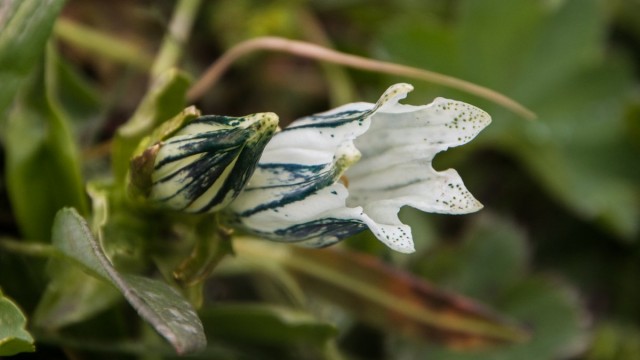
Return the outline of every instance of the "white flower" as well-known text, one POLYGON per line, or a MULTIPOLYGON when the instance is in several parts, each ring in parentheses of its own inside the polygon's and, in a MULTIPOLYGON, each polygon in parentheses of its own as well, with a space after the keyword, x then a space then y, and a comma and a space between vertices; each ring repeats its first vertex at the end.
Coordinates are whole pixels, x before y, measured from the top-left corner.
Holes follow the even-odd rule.
POLYGON ((327 246, 368 228, 381 241, 394 250, 405 253, 414 252, 414 246, 410 227, 401 223, 397 215, 401 207, 406 205, 428 212, 451 214, 462 214, 478 211, 482 206, 470 193, 455 170, 435 171, 431 164, 436 153, 468 142, 492 121, 487 113, 467 103, 439 98, 429 105, 419 106, 404 105, 397 102, 414 88, 408 84, 396 84, 388 89, 376 104, 366 103, 349 104, 327 112, 299 119, 274 137, 265 149, 254 174, 238 197, 228 208, 232 224, 255 234, 277 241, 295 242, 314 247, 327 246))

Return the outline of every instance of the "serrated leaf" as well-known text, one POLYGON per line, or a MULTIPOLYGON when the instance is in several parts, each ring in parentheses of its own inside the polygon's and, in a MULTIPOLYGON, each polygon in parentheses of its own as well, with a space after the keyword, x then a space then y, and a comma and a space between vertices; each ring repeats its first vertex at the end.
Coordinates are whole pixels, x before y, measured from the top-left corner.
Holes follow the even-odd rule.
POLYGON ((101 280, 89 275, 78 267, 53 258, 47 269, 47 273, 51 274, 52 278, 40 300, 34 314, 33 319, 34 326, 51 331, 86 320, 113 305, 121 299, 120 293, 107 283, 101 280))
POLYGON ((128 274, 120 274, 112 265, 104 253, 98 242, 92 234, 85 220, 73 209, 66 208, 59 211, 54 223, 53 234, 53 244, 64 254, 82 266, 93 274, 110 283, 118 289, 139 314, 144 319, 174 347, 177 353, 182 354, 194 352, 206 348, 206 341, 202 325, 195 311, 188 301, 182 297, 178 291, 161 281, 128 274))
POLYGON ((25 329, 26 323, 26 317, 14 302, 7 298, 0 290, 0 356, 9 356, 24 352, 31 352, 35 351, 34 341, 30 333, 25 329))
POLYGON ((47 40, 52 32, 53 25, 65 1, 61 0, 50 0, 46 1, 36 0, 4 0, 0 5, 0 85, 0 118, 1 118, 23 81, 30 73, 34 65, 38 62, 43 51, 47 40))

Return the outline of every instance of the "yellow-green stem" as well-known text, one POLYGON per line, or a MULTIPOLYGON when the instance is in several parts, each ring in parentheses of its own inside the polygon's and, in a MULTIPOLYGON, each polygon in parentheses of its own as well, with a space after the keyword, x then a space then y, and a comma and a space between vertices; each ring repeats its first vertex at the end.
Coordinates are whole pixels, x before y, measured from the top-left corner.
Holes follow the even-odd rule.
POLYGON ((151 78, 155 78, 168 69, 175 66, 181 56, 183 47, 187 41, 189 37, 195 17, 201 4, 201 0, 180 0, 176 6, 167 32, 165 35, 163 42, 154 62, 151 71, 151 78))
POLYGON ((59 255, 59 253, 53 246, 48 244, 31 241, 27 242, 9 238, 0 238, 0 249, 19 254, 37 257, 53 257, 59 255))

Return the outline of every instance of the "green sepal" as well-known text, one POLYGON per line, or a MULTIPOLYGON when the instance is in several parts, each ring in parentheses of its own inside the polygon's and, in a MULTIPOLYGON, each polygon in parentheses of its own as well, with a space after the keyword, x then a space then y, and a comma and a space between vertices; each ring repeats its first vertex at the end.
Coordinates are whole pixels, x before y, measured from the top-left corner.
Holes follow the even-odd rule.
POLYGON ((160 125, 148 136, 142 139, 139 143, 130 162, 128 176, 127 189, 131 198, 148 197, 153 183, 151 177, 155 164, 156 157, 162 145, 162 141, 173 135, 187 124, 200 116, 200 112, 194 105, 186 108, 178 114, 160 125))

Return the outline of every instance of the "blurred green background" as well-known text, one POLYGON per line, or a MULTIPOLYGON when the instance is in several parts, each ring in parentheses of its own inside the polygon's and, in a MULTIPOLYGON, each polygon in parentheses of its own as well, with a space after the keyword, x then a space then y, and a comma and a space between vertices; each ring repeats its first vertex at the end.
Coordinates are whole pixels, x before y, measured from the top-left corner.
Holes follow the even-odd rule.
MULTIPOLYGON (((367 233, 345 241, 341 246, 370 254, 436 284, 440 288, 473 298, 532 329, 533 337, 528 343, 462 351, 396 334, 393 329, 365 324, 323 303, 310 306, 337 327, 338 345, 346 359, 640 359, 640 18, 640 0, 314 0, 219 0, 202 2, 180 64, 194 80, 226 50, 241 41, 260 36, 273 35, 317 43, 340 51, 443 73, 500 91, 536 112, 538 119, 530 121, 478 97, 423 81, 332 66, 286 54, 260 53, 242 58, 196 104, 204 114, 242 115, 266 110, 278 113, 283 126, 296 118, 349 102, 374 101, 391 83, 410 82, 416 87, 405 103, 424 104, 439 96, 466 101, 489 112, 494 122, 471 143, 437 156, 435 170, 457 169, 471 192, 486 206, 480 213, 458 217, 420 213, 404 208, 400 216, 412 225, 417 252, 411 255, 393 254, 367 233)), ((89 27, 130 46, 122 51, 98 42, 94 49, 80 44, 57 26, 50 43, 58 52, 56 92, 63 114, 70 120, 72 136, 88 159, 135 110, 147 87, 149 64, 163 37, 175 4, 171 1, 90 1, 67 0, 60 17, 89 27)), ((288 340, 257 336, 256 346, 240 329, 239 344, 249 343, 246 358, 316 358, 304 349, 278 348, 288 340)), ((1 285, 29 313, 35 306, 37 290, 13 285, 8 269, 29 268, 28 261, 0 254, 1 285)), ((251 281, 226 274, 212 282, 212 299, 234 298, 251 281)), ((3 179, 0 183, 0 230, 3 236, 18 236, 19 232, 3 179)), ((335 336, 325 328, 285 329, 295 341, 335 336)), ((52 345, 23 358, 75 358, 52 345)), ((98 161, 86 160, 81 168, 86 179, 101 173, 106 166, 98 161)), ((110 327, 108 313, 96 321, 110 327)), ((208 314, 219 322, 229 313, 208 314)), ((237 358, 224 352, 210 358, 237 358)))

